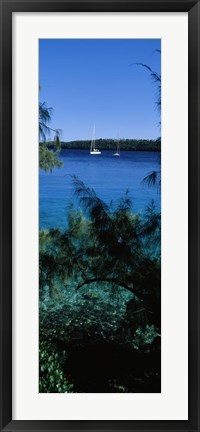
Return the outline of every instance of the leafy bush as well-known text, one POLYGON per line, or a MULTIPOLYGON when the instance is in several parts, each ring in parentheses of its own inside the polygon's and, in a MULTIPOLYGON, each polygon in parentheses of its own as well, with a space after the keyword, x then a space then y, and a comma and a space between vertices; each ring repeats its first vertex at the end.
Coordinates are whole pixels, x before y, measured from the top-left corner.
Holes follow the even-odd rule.
POLYGON ((154 325, 148 325, 148 324, 144 327, 146 328, 139 327, 135 332, 133 341, 133 345, 136 350, 137 348, 137 350, 145 347, 147 351, 148 350, 149 350, 154 341, 155 338, 160 337, 160 335, 156 329, 154 325))
POLYGON ((116 206, 106 204, 98 197, 93 189, 88 188, 77 177, 73 177, 75 192, 79 201, 81 210, 69 209, 67 230, 63 231, 56 229, 40 232, 40 337, 41 341, 40 352, 40 392, 83 392, 110 392, 114 391, 133 392, 160 392, 160 330, 161 300, 160 214, 156 213, 154 203, 150 204, 144 216, 132 212, 132 204, 127 193, 116 206), (70 375, 74 387, 66 380, 70 375), (67 357, 62 355, 63 351, 67 352, 67 357))
POLYGON ((73 391, 73 385, 68 382, 63 373, 61 366, 61 364, 58 353, 51 343, 44 341, 40 341, 39 358, 40 371, 39 388, 39 393, 68 393, 73 391))

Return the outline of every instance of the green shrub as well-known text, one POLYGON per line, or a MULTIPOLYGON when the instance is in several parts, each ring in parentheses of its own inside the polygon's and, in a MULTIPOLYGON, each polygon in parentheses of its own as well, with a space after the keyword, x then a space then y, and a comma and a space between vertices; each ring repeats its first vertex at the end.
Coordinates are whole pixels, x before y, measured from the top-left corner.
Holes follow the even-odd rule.
POLYGON ((61 366, 62 363, 59 358, 59 354, 56 351, 55 347, 51 343, 44 341, 40 341, 39 358, 40 375, 39 382, 39 393, 68 393, 73 392, 73 385, 68 382, 63 373, 61 366))
POLYGON ((148 351, 153 343, 155 338, 160 337, 160 335, 154 325, 148 325, 148 324, 144 327, 146 328, 140 327, 135 331, 135 333, 133 343, 133 345, 136 350, 144 348, 148 351))

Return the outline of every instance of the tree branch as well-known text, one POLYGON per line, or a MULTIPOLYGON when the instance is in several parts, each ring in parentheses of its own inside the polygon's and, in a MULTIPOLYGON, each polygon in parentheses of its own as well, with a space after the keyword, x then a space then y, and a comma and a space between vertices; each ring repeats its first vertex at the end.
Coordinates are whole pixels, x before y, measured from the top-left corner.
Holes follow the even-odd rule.
POLYGON ((86 279, 81 283, 77 286, 76 290, 78 290, 85 285, 96 282, 102 282, 115 283, 120 286, 126 289, 131 292, 131 293, 137 297, 135 294, 134 290, 129 286, 123 282, 117 279, 117 278, 99 277, 95 277, 97 278, 86 279))

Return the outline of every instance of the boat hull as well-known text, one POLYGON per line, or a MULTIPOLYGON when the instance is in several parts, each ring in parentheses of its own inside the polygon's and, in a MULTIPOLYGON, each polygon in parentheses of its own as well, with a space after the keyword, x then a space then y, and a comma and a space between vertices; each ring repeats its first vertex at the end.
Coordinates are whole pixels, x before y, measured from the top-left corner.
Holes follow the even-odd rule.
POLYGON ((90 151, 90 154, 95 155, 101 154, 101 151, 97 150, 95 151, 90 151))

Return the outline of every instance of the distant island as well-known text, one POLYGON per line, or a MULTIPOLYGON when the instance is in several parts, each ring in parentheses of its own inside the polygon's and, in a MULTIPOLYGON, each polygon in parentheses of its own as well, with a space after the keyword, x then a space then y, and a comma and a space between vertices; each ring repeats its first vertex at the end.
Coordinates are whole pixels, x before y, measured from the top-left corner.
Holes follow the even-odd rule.
MULTIPOLYGON (((138 139, 120 139, 119 141, 114 139, 96 139, 95 143, 96 147, 100 150, 115 150, 116 148, 117 142, 119 142, 120 150, 131 151, 152 151, 161 152, 161 140, 162 139, 158 138, 154 140, 138 139)), ((91 140, 76 140, 78 141, 61 142, 61 149, 82 149, 86 150, 90 149, 91 140)), ((53 149, 55 147, 55 143, 53 141, 49 141, 46 143, 49 149, 53 149)))

